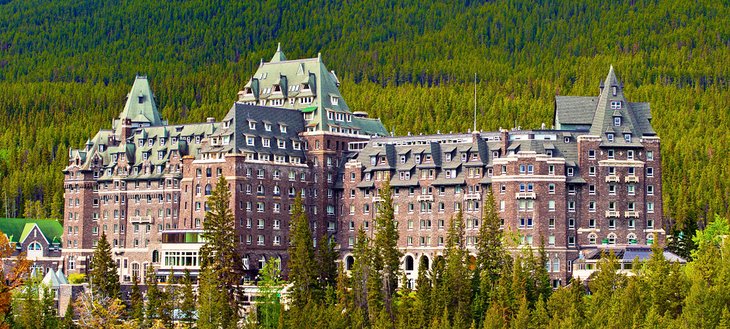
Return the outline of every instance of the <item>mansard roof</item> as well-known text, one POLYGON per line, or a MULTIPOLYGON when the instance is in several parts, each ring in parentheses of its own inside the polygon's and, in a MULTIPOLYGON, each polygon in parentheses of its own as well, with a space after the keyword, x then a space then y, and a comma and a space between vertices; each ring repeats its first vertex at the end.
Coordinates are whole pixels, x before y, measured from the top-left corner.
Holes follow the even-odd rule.
POLYGON ((339 91, 340 82, 334 71, 329 71, 320 57, 290 60, 285 57, 280 45, 270 62, 262 62, 254 75, 239 93, 239 102, 261 104, 262 99, 267 105, 290 109, 297 109, 304 113, 312 113, 307 125, 317 131, 327 131, 348 132, 356 134, 386 136, 387 132, 379 119, 366 118, 354 115, 339 91), (280 101, 282 105, 272 105, 272 100, 280 101), (338 113, 345 118, 339 121, 338 113), (332 117, 328 117, 328 112, 332 112, 332 117), (290 99, 297 99, 291 104, 290 99))
POLYGON ((304 156, 303 146, 298 150, 294 150, 291 141, 300 142, 299 134, 305 130, 303 117, 299 111, 290 109, 256 106, 235 102, 222 121, 221 127, 210 138, 221 138, 229 135, 230 140, 227 145, 213 145, 209 143, 201 152, 234 153, 248 152, 259 153, 266 153, 278 155, 287 155, 304 156), (271 147, 263 147, 261 138, 256 138, 254 145, 247 145, 246 138, 252 136, 264 138, 271 138, 271 147), (279 149, 276 140, 287 140, 286 148, 279 149), (266 124, 271 125, 270 132, 265 129, 266 124), (281 126, 287 127, 283 133, 281 126), (250 128, 250 124, 254 125, 255 129, 250 128))
MULTIPOLYGON (((376 171, 388 171, 393 172, 391 186, 418 186, 418 175, 413 169, 424 169, 437 168, 444 169, 437 173, 431 185, 460 185, 464 184, 467 167, 492 167, 496 158, 491 152, 500 150, 505 142, 508 154, 498 154, 499 158, 506 158, 528 154, 532 154, 565 162, 566 166, 575 166, 578 160, 577 137, 580 132, 551 130, 514 130, 507 133, 507 141, 502 141, 499 132, 490 132, 466 134, 430 135, 373 138, 350 160, 361 164, 364 173, 376 171), (401 180, 398 172, 411 172, 410 180, 401 180), (444 170, 455 170, 456 177, 452 171, 447 178, 444 170), (461 160, 462 153, 467 155, 466 161, 461 160), (385 163, 381 160, 385 156, 385 163), (430 156, 429 161, 424 160, 430 156), (416 156, 421 161, 416 161, 416 156)), ((489 184, 492 180, 485 178, 482 183, 489 184)))

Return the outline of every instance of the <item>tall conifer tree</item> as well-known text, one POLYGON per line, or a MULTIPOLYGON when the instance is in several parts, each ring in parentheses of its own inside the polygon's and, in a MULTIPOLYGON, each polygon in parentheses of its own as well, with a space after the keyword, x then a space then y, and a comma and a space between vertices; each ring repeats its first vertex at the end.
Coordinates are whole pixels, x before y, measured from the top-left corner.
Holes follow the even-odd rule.
POLYGON ((204 230, 203 236, 206 241, 200 250, 201 269, 212 269, 211 275, 206 278, 214 281, 209 282, 226 293, 228 304, 232 312, 224 312, 237 317, 238 311, 238 305, 237 301, 238 287, 243 276, 243 266, 235 236, 235 220, 229 207, 231 195, 226 178, 222 174, 207 201, 209 208, 205 215, 204 230))
POLYGON ((394 208, 392 200, 392 193, 388 177, 384 182, 379 192, 382 201, 377 205, 378 213, 375 220, 376 224, 375 232, 373 240, 373 261, 377 263, 373 266, 381 271, 383 305, 393 321, 394 319, 392 304, 393 296, 397 288, 399 276, 402 253, 398 248, 399 234, 394 216, 394 208))
POLYGON ((93 257, 91 261, 91 268, 90 279, 92 287, 94 293, 103 297, 118 298, 120 293, 120 286, 116 263, 112 258, 111 247, 103 230, 102 234, 98 241, 94 251, 93 257))
POLYGON ((316 296, 318 270, 316 266, 312 234, 308 217, 304 209, 303 202, 300 194, 297 194, 293 206, 291 220, 292 225, 291 238, 291 244, 289 248, 289 279, 292 283, 291 292, 293 305, 301 308, 316 296))

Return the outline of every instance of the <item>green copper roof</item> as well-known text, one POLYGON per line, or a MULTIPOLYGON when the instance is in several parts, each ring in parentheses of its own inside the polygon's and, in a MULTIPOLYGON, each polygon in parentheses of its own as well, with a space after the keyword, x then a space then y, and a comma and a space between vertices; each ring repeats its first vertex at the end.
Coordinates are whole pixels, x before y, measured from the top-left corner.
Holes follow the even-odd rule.
POLYGON ((339 90, 340 82, 334 71, 329 71, 322 61, 322 57, 288 60, 279 46, 270 62, 262 62, 254 75, 239 94, 239 102, 290 109, 296 109, 304 113, 314 113, 307 119, 307 126, 317 131, 332 131, 366 135, 386 135, 387 131, 378 120, 374 120, 366 122, 355 119, 353 114, 339 90))
POLYGON ((58 221, 51 219, 34 219, 12 218, 0 218, 0 231, 6 235, 11 242, 22 242, 32 230, 37 225, 40 230, 49 242, 60 242, 63 233, 63 229, 61 225, 58 221))
POLYGON ((287 60, 284 54, 281 50, 281 44, 279 43, 277 47, 277 51, 276 52, 272 58, 270 62, 274 63, 276 62, 285 61, 287 60))
POLYGON ((152 92, 147 78, 143 76, 137 76, 129 94, 127 96, 127 100, 124 108, 119 117, 120 120, 129 119, 134 123, 148 124, 154 126, 162 124, 162 121, 154 100, 154 96, 152 92))

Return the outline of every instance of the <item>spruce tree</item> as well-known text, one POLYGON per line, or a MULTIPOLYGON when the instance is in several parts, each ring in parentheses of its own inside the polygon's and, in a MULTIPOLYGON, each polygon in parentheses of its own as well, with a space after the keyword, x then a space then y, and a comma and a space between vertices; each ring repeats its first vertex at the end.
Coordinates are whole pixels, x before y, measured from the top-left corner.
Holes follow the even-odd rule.
POLYGON ((111 247, 103 230, 102 234, 97 243, 91 262, 90 282, 92 287, 93 293, 100 296, 112 298, 118 298, 120 294, 120 286, 116 263, 112 258, 111 247))
MULTIPOLYGON (((230 310, 223 313, 238 317, 238 305, 237 301, 238 289, 243 273, 242 259, 237 252, 238 248, 235 235, 235 221, 229 206, 231 195, 226 178, 221 175, 211 195, 207 200, 209 208, 205 215, 203 239, 207 242, 200 248, 200 259, 201 269, 211 269, 211 283, 215 283, 219 289, 224 290, 230 310)), ((235 322, 235 319, 225 319, 225 322, 235 322)))
POLYGON ((268 329, 274 329, 278 326, 281 315, 280 291, 282 283, 280 277, 279 260, 271 257, 266 263, 264 267, 260 272, 260 280, 258 284, 261 293, 256 304, 256 314, 258 318, 259 328, 268 329))
POLYGON ((296 307, 301 308, 316 296, 318 270, 315 261, 315 254, 309 219, 304 209, 301 195, 297 194, 293 206, 291 220, 292 228, 291 233, 291 244, 289 248, 289 280, 292 284, 291 290, 292 304, 296 307))
POLYGON ((319 247, 316 252, 318 272, 318 290, 325 292, 329 290, 333 291, 336 286, 338 271, 337 260, 338 256, 338 252, 335 250, 336 244, 332 238, 327 238, 319 247))
MULTIPOLYGON (((370 314, 369 308, 370 294, 368 287, 368 281, 371 271, 371 252, 368 239, 362 226, 357 232, 354 250, 353 251, 354 261, 351 278, 352 293, 354 308, 360 311, 366 321, 366 316, 370 314)), ((372 293, 377 294, 377 291, 372 293)))
POLYGON ((459 211, 455 218, 451 218, 444 253, 445 266, 443 291, 447 299, 446 306, 449 310, 452 324, 457 325, 464 325, 471 322, 470 319, 471 311, 470 300, 472 295, 470 278, 468 266, 468 251, 466 250, 465 235, 465 225, 462 211, 459 211))
POLYGON ((489 306, 490 295, 501 275, 507 263, 508 255, 504 247, 502 239, 501 220, 497 211, 495 199, 491 188, 489 189, 484 204, 483 216, 478 234, 477 247, 476 273, 479 273, 480 277, 473 279, 479 283, 473 294, 474 298, 473 305, 473 313, 477 327, 481 326, 483 318, 489 306))
POLYGON ((165 297, 159 287, 157 280, 155 270, 150 264, 147 270, 146 284, 147 286, 145 313, 146 325, 149 327, 158 320, 160 320, 162 316, 163 305, 165 297))
POLYGON ((186 268, 182 280, 182 288, 180 294, 181 301, 180 302, 180 307, 181 317, 180 322, 189 327, 193 324, 195 319, 196 303, 195 294, 193 288, 192 280, 189 272, 186 268))
POLYGON ((219 285, 218 278, 212 266, 210 266, 202 269, 199 281, 198 310, 197 328, 204 329, 234 328, 237 320, 235 312, 236 310, 230 307, 227 294, 219 285))
POLYGON ((129 318, 137 321, 138 324, 142 325, 144 321, 144 314, 145 308, 144 299, 140 290, 139 283, 138 285, 139 279, 135 271, 132 277, 133 283, 130 295, 129 306, 129 318))
POLYGON ((380 276, 382 280, 381 286, 383 305, 393 321, 394 317, 392 306, 392 299, 398 285, 402 253, 398 248, 399 234, 394 216, 394 209, 389 179, 386 179, 380 189, 379 194, 383 201, 378 204, 378 213, 375 220, 375 232, 373 240, 373 254, 374 268, 381 271, 380 276))
POLYGON ((76 329, 76 326, 74 322, 75 311, 73 305, 75 304, 72 302, 70 302, 67 307, 63 317, 61 320, 60 324, 60 328, 63 329, 76 329))
POLYGON ((416 288, 414 306, 415 311, 417 314, 415 327, 422 328, 428 325, 431 321, 430 305, 431 303, 431 279, 427 263, 428 261, 426 257, 421 257, 419 262, 418 275, 416 281, 416 288))

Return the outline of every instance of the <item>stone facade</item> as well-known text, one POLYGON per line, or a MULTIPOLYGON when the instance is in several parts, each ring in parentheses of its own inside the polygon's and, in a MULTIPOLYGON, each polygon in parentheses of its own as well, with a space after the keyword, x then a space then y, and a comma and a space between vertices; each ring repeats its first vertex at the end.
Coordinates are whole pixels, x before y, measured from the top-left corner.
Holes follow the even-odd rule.
POLYGON ((664 242, 661 193, 660 141, 651 127, 648 103, 627 103, 620 83, 611 68, 598 97, 556 97, 555 129, 513 130, 441 135, 386 137, 381 123, 349 109, 339 93, 337 76, 325 69, 320 59, 287 60, 280 49, 270 63, 263 63, 222 121, 170 126, 159 118, 147 80, 138 76, 122 115, 112 123, 113 130, 102 130, 80 150, 71 150, 65 184, 67 201, 63 252, 69 272, 87 271, 88 259, 101 232, 106 232, 120 267, 120 279, 127 282, 134 273, 141 277, 150 263, 161 273, 181 274, 185 268, 196 273, 198 240, 205 219, 206 200, 222 175, 229 185, 239 251, 251 280, 266 259, 279 258, 286 274, 291 205, 297 192, 302 195, 317 246, 334 237, 347 267, 351 265, 356 230, 362 226, 371 235, 381 186, 387 179, 392 187, 400 236, 399 245, 405 253, 403 267, 410 281, 415 279, 418 261, 425 256, 430 262, 442 252, 450 219, 462 208, 466 221, 467 247, 474 253, 488 190, 493 192, 504 229, 518 236, 521 245, 536 248, 543 242, 549 258, 547 266, 555 286, 569 282, 573 262, 583 251, 605 245, 645 245, 664 242))

